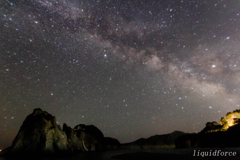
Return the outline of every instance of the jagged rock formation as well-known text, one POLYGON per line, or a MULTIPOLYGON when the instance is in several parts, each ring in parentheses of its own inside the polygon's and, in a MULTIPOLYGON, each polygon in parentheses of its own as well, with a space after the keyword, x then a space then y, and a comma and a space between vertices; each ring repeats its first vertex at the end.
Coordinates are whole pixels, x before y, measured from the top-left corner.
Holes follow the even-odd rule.
POLYGON ((88 148, 86 149, 90 151, 97 150, 103 150, 104 148, 104 136, 102 132, 96 127, 92 125, 87 125, 82 124, 75 126, 74 129, 78 134, 82 133, 86 133, 82 135, 82 138, 85 139, 84 143, 85 149, 88 148))
POLYGON ((67 137, 65 133, 61 130, 60 126, 58 126, 56 122, 56 118, 50 114, 40 109, 35 109, 32 114, 31 114, 26 118, 21 127, 16 137, 13 142, 10 152, 12 154, 34 153, 50 153, 59 152, 57 151, 65 152, 68 150, 67 143, 67 137))
POLYGON ((39 154, 66 153, 76 153, 82 151, 93 151, 98 150, 111 149, 104 144, 108 144, 108 140, 105 141, 104 135, 102 133, 98 128, 92 125, 86 125, 82 124, 78 125, 73 129, 65 124, 63 124, 63 130, 56 122, 56 118, 50 114, 38 108, 33 111, 33 113, 28 116, 23 123, 8 152, 9 155, 17 155, 21 154, 25 155, 34 154, 34 155, 39 154))
POLYGON ((152 136, 146 139, 144 138, 139 139, 133 142, 125 144, 123 144, 123 148, 132 149, 154 149, 171 148, 175 148, 174 141, 175 143, 176 138, 185 134, 184 132, 179 131, 175 131, 169 134, 159 135, 152 136))
POLYGON ((84 140, 82 138, 82 134, 85 134, 83 133, 78 133, 70 127, 68 126, 64 123, 63 126, 63 133, 66 134, 67 140, 67 148, 69 152, 86 151, 88 150, 85 148, 84 147, 84 140))
POLYGON ((239 147, 240 145, 240 140, 239 136, 240 132, 240 110, 235 110, 235 111, 227 113, 226 117, 222 117, 220 121, 220 123, 215 122, 207 122, 205 127, 202 131, 197 134, 187 134, 183 136, 177 138, 175 142, 176 148, 180 148, 199 147, 239 147))

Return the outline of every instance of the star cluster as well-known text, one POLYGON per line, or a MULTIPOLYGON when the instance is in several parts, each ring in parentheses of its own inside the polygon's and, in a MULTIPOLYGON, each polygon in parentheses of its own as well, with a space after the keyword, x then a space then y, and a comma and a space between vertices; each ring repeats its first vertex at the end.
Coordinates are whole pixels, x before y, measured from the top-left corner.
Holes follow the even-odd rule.
POLYGON ((26 116, 31 113, 33 109, 39 107, 56 116, 59 125, 66 123, 72 127, 79 124, 92 124, 98 127, 104 135, 116 138, 122 143, 132 141, 142 137, 147 137, 157 134, 163 134, 178 130, 186 132, 199 132, 204 126, 207 121, 217 121, 228 112, 239 108, 240 102, 240 45, 240 5, 239 1, 199 0, 192 1, 182 0, 141 0, 137 1, 127 0, 123 1, 111 0, 75 0, 71 1, 63 0, 39 0, 33 1, 21 0, 17 1, 3 0, 0 4, 0 117, 0 134, 1 148, 10 146, 26 116))

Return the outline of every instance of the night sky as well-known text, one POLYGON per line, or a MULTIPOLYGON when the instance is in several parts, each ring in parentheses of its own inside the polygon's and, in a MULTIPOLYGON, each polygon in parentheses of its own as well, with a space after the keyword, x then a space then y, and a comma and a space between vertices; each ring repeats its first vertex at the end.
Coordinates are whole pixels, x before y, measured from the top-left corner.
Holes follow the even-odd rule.
POLYGON ((65 123, 73 127, 79 124, 92 124, 99 128, 105 136, 116 138, 123 143, 132 141, 142 137, 146 138, 153 135, 169 133, 178 130, 191 133, 201 131, 208 121, 219 121, 226 113, 240 108, 240 1, 236 0, 123 0, 32 0, 0 0, 0 7, 0 149, 10 146, 26 116, 33 112, 33 108, 41 108, 56 117, 59 125, 65 123))

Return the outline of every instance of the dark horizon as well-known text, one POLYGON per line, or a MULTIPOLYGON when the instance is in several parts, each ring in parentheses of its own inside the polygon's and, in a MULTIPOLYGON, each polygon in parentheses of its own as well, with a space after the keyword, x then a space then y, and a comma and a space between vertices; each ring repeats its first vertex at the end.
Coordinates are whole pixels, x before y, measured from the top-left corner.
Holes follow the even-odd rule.
POLYGON ((232 0, 226 1, 211 0, 177 1, 151 0, 129 1, 74 0, 70 2, 65 0, 54 1, 50 0, 24 1, 2 0, 0 4, 0 46, 1 50, 0 55, 0 149, 10 146, 25 118, 36 108, 41 108, 56 117, 59 125, 66 124, 73 127, 79 124, 94 125, 100 129, 106 137, 112 137, 117 139, 122 143, 131 142, 140 138, 145 138, 155 135, 167 134, 177 130, 188 133, 199 132, 204 128, 206 122, 218 121, 228 113, 239 108, 240 102, 240 45, 240 2, 232 0))

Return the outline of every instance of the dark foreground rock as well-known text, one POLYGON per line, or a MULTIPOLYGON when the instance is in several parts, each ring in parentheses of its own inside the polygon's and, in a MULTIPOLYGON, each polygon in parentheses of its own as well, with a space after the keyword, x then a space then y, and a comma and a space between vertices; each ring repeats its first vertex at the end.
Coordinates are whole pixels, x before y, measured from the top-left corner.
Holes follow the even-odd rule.
POLYGON ((116 139, 109 137, 105 137, 104 139, 104 143, 107 149, 109 150, 120 149, 121 147, 121 146, 120 142, 116 139))
POLYGON ((222 117, 219 124, 216 122, 207 122, 205 127, 202 131, 197 134, 188 134, 178 137, 175 142, 176 148, 194 148, 199 147, 203 148, 218 147, 225 147, 223 148, 230 147, 240 147, 240 119, 235 117, 240 117, 240 110, 235 110, 235 111, 227 113, 226 117, 222 117))
POLYGON ((33 154, 40 153, 44 153, 46 154, 58 152, 67 152, 70 144, 68 144, 66 133, 63 132, 56 122, 56 118, 50 114, 40 109, 35 109, 32 114, 31 114, 26 118, 21 127, 16 137, 13 142, 10 152, 10 154, 16 154, 35 153, 33 154))
MULTIPOLYGON (((11 146, 8 150, 7 155, 27 155, 31 154, 38 155, 43 155, 62 154, 77 153, 83 151, 91 151, 111 149, 114 147, 109 147, 109 139, 104 137, 102 132, 96 127, 92 125, 86 125, 82 124, 78 125, 73 129, 65 124, 63 124, 63 130, 56 122, 56 118, 50 114, 38 108, 33 111, 33 113, 27 116, 20 129, 11 146)), ((115 142, 111 142, 115 144, 119 144, 119 141, 115 142)))
POLYGON ((178 137, 183 135, 187 133, 185 133, 180 131, 175 131, 169 134, 159 135, 152 136, 148 138, 142 138, 130 143, 123 144, 122 147, 128 149, 164 149, 175 148, 175 141, 177 138, 178 137))

